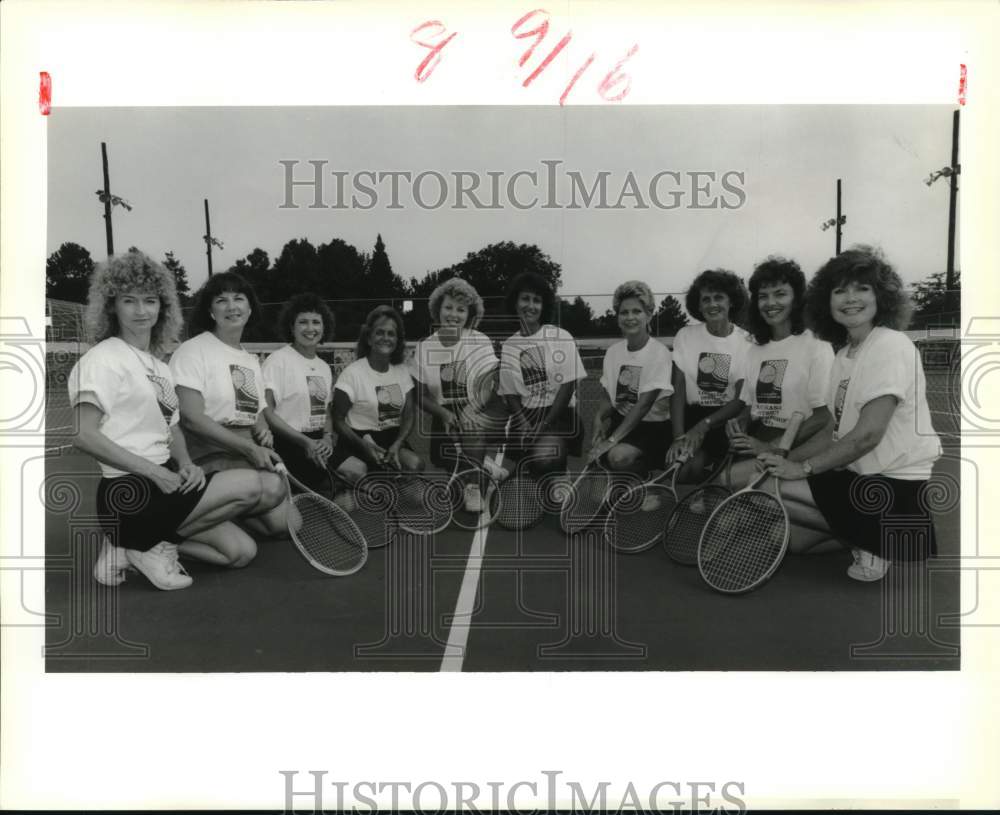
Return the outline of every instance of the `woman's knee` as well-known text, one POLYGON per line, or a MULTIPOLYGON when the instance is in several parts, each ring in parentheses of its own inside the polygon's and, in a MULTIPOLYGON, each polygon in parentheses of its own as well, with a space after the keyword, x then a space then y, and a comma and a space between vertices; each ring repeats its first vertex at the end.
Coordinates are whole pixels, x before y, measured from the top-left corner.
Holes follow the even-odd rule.
POLYGON ((247 535, 242 534, 243 540, 238 541, 230 561, 230 568, 243 568, 248 565, 257 556, 257 546, 254 540, 247 535))
POLYGON ((260 496, 258 504, 264 511, 272 509, 278 506, 285 500, 286 496, 285 482, 281 477, 274 473, 266 472, 260 472, 260 496))
POLYGON ((424 463, 420 456, 413 452, 405 449, 400 451, 399 458, 403 469, 408 472, 422 472, 424 469, 424 463))
POLYGON ((625 470, 630 469, 635 466, 642 454, 638 449, 628 445, 618 444, 611 448, 607 454, 607 458, 608 466, 613 470, 625 470))

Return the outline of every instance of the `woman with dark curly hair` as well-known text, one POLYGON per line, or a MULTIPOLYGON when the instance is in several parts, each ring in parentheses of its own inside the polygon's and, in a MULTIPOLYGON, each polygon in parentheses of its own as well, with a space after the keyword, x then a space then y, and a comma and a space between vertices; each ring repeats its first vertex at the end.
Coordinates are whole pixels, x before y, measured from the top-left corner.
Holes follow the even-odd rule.
POLYGON ((851 548, 854 559, 847 575, 860 581, 882 580, 893 560, 922 561, 937 550, 932 517, 927 504, 927 482, 942 449, 938 437, 929 430, 931 424, 919 351, 903 331, 908 322, 911 307, 900 278, 878 250, 858 245, 827 262, 810 282, 806 297, 806 316, 817 336, 838 346, 827 395, 834 411, 824 430, 791 451, 787 459, 765 452, 757 459, 780 478, 790 517, 796 524, 822 532, 827 530, 851 548), (874 494, 887 495, 886 513, 919 519, 926 533, 890 540, 882 533, 881 514, 868 511, 863 497, 874 494))
POLYGON ((171 370, 161 358, 176 342, 181 320, 173 274, 141 252, 135 249, 99 265, 91 280, 86 321, 94 345, 75 365, 69 377, 69 396, 77 417, 75 445, 98 460, 103 475, 97 490, 97 514, 109 529, 93 575, 103 585, 120 585, 126 569, 135 567, 161 590, 183 589, 193 582, 177 559, 179 554, 222 566, 243 567, 256 556, 256 543, 231 520, 255 510, 261 498, 260 482, 250 470, 208 475, 192 460, 179 425, 178 404, 171 370))
POLYGON ((506 298, 507 310, 520 319, 521 329, 505 341, 502 347, 499 388, 511 417, 511 443, 507 449, 514 457, 528 455, 533 473, 538 477, 548 473, 565 470, 567 456, 580 454, 583 426, 575 408, 577 383, 587 375, 573 338, 568 332, 550 323, 556 296, 546 279, 534 272, 525 272, 516 276, 509 286, 506 298))
POLYGON ((743 314, 748 298, 745 286, 734 273, 720 269, 702 272, 693 281, 687 293, 685 303, 688 312, 702 322, 679 329, 673 344, 673 394, 671 398, 671 416, 674 440, 667 454, 667 463, 672 463, 683 454, 690 457, 680 473, 681 480, 699 480, 709 466, 723 457, 729 446, 724 424, 740 414, 742 406, 737 397, 741 390, 746 354, 749 348, 749 334, 736 324, 743 314))
POLYGON ((193 460, 207 472, 251 468, 259 473, 262 496, 259 516, 248 520, 247 525, 256 532, 270 536, 282 534, 286 529, 286 508, 284 481, 274 470, 279 458, 273 450, 273 437, 264 418, 263 379, 258 358, 240 345, 244 331, 258 319, 261 309, 252 287, 237 273, 226 272, 212 276, 196 294, 188 328, 189 338, 172 355, 170 365, 177 387, 182 425, 188 435, 193 460))
POLYGON ((415 414, 414 384, 405 362, 405 337, 403 319, 391 306, 378 306, 369 313, 361 330, 356 351, 356 360, 345 368, 335 383, 333 402, 333 423, 338 436, 337 444, 328 464, 351 482, 356 482, 371 469, 379 470, 387 463, 394 469, 415 472, 424 470, 424 463, 407 443, 414 426, 415 414))
MULTIPOLYGON (((744 384, 739 398, 745 407, 739 423, 747 431, 729 432, 731 448, 746 456, 773 451, 792 414, 798 411, 806 417, 796 437, 796 444, 802 444, 827 424, 830 415, 827 406, 827 392, 834 351, 829 343, 816 338, 804 325, 805 276, 796 262, 772 255, 756 267, 749 281, 750 301, 748 323, 753 342, 747 352, 744 384)), ((751 459, 734 467, 732 477, 734 483, 741 483, 753 474, 755 465, 751 459)))
POLYGON ((288 344, 269 355, 262 365, 266 403, 264 415, 274 435, 274 448, 294 476, 312 489, 318 490, 328 485, 325 464, 333 450, 333 427, 329 407, 332 397, 333 374, 331 368, 317 353, 318 345, 332 338, 334 327, 333 314, 316 294, 304 293, 295 296, 286 303, 279 317, 279 331, 288 344))
MULTIPOLYGON (((455 459, 448 460, 445 449, 449 441, 461 443, 463 453, 476 461, 483 461, 486 441, 484 435, 488 422, 485 415, 489 400, 479 403, 480 385, 483 381, 492 386, 499 363, 490 338, 475 329, 484 313, 483 301, 474 286, 457 276, 442 283, 431 293, 428 305, 432 322, 437 328, 432 335, 417 344, 410 367, 418 388, 419 408, 432 416, 430 455, 432 464, 450 470, 455 459)), ((477 514, 482 510, 483 485, 472 481, 464 486, 464 500, 466 511, 477 514)))

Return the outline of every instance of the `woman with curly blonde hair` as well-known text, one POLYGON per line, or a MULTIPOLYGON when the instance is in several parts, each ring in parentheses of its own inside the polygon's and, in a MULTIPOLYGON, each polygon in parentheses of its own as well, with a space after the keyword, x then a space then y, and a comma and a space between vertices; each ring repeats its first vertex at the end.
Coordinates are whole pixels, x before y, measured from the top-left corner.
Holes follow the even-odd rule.
MULTIPOLYGON (((482 383, 492 383, 499 364, 490 339, 476 329, 484 310, 482 298, 471 284, 458 277, 440 283, 429 296, 429 309, 433 325, 438 326, 432 335, 417 344, 410 366, 412 375, 418 384, 417 401, 420 408, 432 417, 430 456, 434 466, 450 469, 454 462, 448 455, 448 444, 460 443, 464 453, 477 461, 483 461, 485 446, 483 413, 487 405, 480 395, 482 383)), ((478 514, 482 507, 482 485, 472 482, 465 485, 465 509, 478 514)))
POLYGON ((242 567, 256 556, 256 543, 231 520, 250 511, 260 496, 259 479, 235 472, 208 476, 192 461, 179 425, 178 402, 170 369, 162 360, 165 351, 175 345, 181 321, 173 274, 141 252, 133 250, 98 265, 91 282, 87 313, 88 329, 95 344, 75 365, 69 377, 69 399, 76 412, 75 446, 97 459, 103 475, 97 490, 97 511, 108 532, 94 572, 95 579, 109 586, 122 583, 125 569, 135 567, 160 590, 182 589, 193 581, 177 560, 180 554, 222 566, 242 567))
POLYGON ((834 413, 823 429, 791 451, 786 459, 768 452, 757 459, 781 479, 790 519, 799 527, 836 537, 852 549, 853 561, 847 572, 852 579, 869 582, 883 579, 892 561, 923 561, 937 550, 927 485, 935 462, 941 455, 940 439, 932 431, 920 352, 903 331, 909 321, 910 307, 901 279, 879 250, 859 245, 828 261, 811 280, 806 293, 806 317, 816 335, 837 347, 826 395, 834 413), (881 524, 884 515, 907 516, 915 525, 914 535, 886 536, 881 524), (872 512, 870 496, 885 497, 883 512, 872 512))

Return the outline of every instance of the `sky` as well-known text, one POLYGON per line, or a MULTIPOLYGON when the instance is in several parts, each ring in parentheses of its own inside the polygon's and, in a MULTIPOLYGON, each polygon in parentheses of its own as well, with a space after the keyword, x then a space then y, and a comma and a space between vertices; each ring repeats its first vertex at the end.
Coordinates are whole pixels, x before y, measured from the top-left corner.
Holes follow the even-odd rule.
POLYGON ((820 224, 835 215, 836 179, 843 179, 844 244, 879 244, 906 282, 915 282, 946 266, 948 185, 943 179, 928 189, 922 179, 950 162, 952 108, 945 106, 826 106, 446 107, 198 108, 61 108, 50 118, 48 134, 48 253, 68 240, 84 245, 97 260, 105 255, 103 209, 95 193, 102 185, 100 142, 107 142, 112 193, 130 202, 133 211, 114 208, 115 249, 136 246, 157 258, 172 250, 185 266, 193 289, 206 280, 203 198, 210 201, 212 233, 225 244, 213 254, 214 270, 224 269, 259 246, 275 259, 288 239, 307 238, 316 245, 338 237, 367 252, 381 233, 395 272, 407 278, 448 266, 492 242, 535 243, 563 268, 562 295, 610 293, 620 281, 642 278, 657 292, 682 292, 701 269, 723 267, 748 278, 754 264, 772 253, 794 258, 809 275, 834 253, 834 230, 821 231, 820 224), (404 178, 393 209, 389 177, 377 184, 377 202, 357 190, 351 204, 352 178, 363 172, 440 172, 449 186, 443 207, 431 208, 440 191, 434 176, 425 177, 420 188, 426 207, 419 206, 404 178), (644 210, 634 196, 622 198, 623 208, 567 207, 572 191, 567 172, 577 172, 589 189, 600 172, 607 172, 607 205, 613 205, 633 174, 644 210), (491 172, 501 183, 497 209, 454 209, 457 171, 471 173, 480 182, 479 199, 490 205, 491 172), (310 188, 293 190, 295 208, 285 208, 285 169, 280 161, 293 161, 296 180, 313 178, 309 161, 324 161, 323 208, 309 208, 315 199, 310 188), (538 186, 522 176, 513 193, 522 204, 538 195, 539 206, 518 210, 506 195, 507 183, 518 170, 539 173, 538 186), (659 201, 669 204, 671 188, 684 192, 676 209, 658 209, 649 196, 650 181, 665 170, 682 175, 659 177, 659 201), (545 161, 557 161, 556 207, 546 209, 545 161), (692 193, 691 172, 715 172, 706 194, 692 193), (334 171, 344 174, 346 205, 339 209, 334 171), (732 208, 693 209, 713 199, 732 208), (730 190, 720 184, 727 172, 730 190))

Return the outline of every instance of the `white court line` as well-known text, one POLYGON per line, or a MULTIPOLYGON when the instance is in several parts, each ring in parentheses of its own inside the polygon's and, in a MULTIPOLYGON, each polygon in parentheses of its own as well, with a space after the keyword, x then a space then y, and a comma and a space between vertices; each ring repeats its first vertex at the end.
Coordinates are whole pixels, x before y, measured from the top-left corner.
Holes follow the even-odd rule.
POLYGON ((484 557, 489 526, 484 526, 477 530, 473 539, 461 587, 454 611, 453 619, 440 669, 443 672, 458 672, 462 670, 471 623, 471 619, 484 557))

